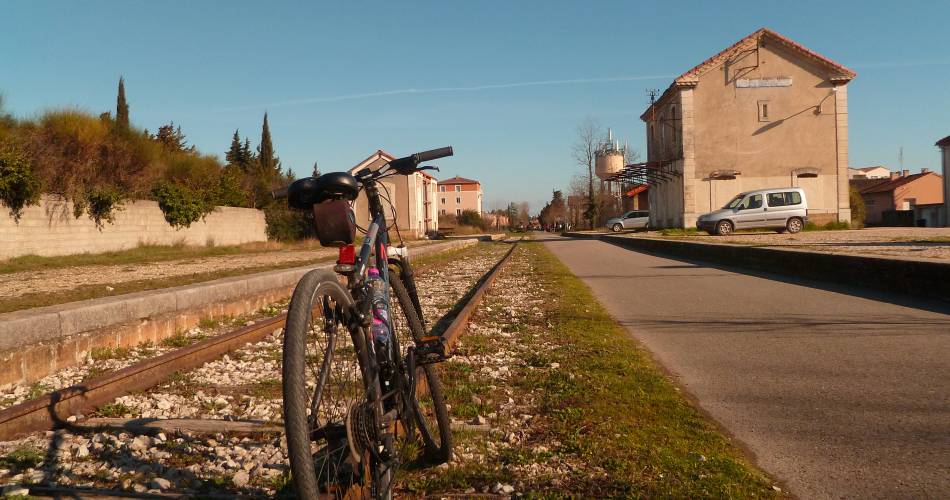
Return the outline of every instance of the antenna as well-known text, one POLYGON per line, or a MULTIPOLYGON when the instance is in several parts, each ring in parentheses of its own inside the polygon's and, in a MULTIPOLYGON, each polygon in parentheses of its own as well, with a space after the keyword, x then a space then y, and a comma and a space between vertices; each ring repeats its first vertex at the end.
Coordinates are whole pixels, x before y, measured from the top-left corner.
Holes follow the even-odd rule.
POLYGON ((659 93, 659 89, 647 89, 646 91, 649 97, 651 105, 655 103, 656 101, 657 96, 659 93))
POLYGON ((904 164, 903 159, 903 146, 899 146, 899 151, 898 158, 901 172, 903 172, 903 168, 904 164))

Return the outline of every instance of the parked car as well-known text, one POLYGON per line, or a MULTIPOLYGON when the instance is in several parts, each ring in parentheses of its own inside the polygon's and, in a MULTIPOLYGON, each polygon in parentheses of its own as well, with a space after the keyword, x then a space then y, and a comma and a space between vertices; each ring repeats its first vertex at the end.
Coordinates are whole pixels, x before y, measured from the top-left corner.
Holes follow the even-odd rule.
POLYGON ((649 227, 649 212, 636 210, 627 212, 620 216, 612 218, 607 220, 606 226, 616 233, 625 229, 645 229, 649 227))
POLYGON ((802 230, 807 222, 807 202, 804 189, 791 187, 757 190, 739 194, 729 202, 722 209, 701 215, 697 220, 697 228, 710 234, 727 235, 739 229, 771 228, 780 232, 796 233, 802 230))

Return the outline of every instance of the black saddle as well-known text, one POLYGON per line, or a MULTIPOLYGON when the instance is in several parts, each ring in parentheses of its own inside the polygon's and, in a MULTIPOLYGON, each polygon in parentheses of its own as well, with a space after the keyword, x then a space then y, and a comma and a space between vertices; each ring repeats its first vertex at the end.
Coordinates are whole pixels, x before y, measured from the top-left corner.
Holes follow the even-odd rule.
POLYGON ((315 205, 328 200, 336 200, 343 199, 352 201, 356 199, 360 187, 355 177, 345 172, 325 173, 319 177, 307 177, 296 180, 289 186, 287 191, 288 205, 292 208, 309 210, 315 205))

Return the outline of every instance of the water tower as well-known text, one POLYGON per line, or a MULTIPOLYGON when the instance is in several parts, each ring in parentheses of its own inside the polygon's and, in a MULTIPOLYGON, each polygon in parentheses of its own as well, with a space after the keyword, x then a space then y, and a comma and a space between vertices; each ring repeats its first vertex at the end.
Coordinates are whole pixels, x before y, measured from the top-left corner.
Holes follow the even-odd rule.
POLYGON ((595 174, 601 181, 601 188, 606 190, 609 194, 611 191, 611 182, 606 180, 624 168, 625 160, 625 153, 626 148, 619 145, 619 141, 613 138, 612 131, 608 128, 608 136, 606 140, 600 143, 595 151, 595 174))

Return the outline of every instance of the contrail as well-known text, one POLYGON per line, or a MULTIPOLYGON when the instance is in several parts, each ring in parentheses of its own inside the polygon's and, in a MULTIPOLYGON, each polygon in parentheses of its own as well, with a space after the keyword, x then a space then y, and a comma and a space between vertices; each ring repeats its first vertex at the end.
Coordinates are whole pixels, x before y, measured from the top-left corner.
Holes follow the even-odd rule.
POLYGON ((471 86, 398 89, 365 93, 320 97, 314 97, 280 101, 263 104, 222 108, 217 111, 233 111, 290 106, 336 102, 405 94, 423 94, 490 90, 537 86, 584 84, 645 80, 668 79, 674 78, 676 75, 651 75, 647 76, 626 76, 591 78, 535 81, 494 84, 471 86))
POLYGON ((876 69, 893 68, 914 67, 935 66, 950 65, 950 60, 945 60, 941 61, 937 60, 919 60, 915 61, 893 61, 873 62, 861 63, 849 66, 856 69, 876 69))

